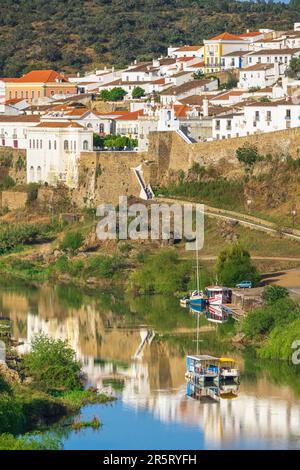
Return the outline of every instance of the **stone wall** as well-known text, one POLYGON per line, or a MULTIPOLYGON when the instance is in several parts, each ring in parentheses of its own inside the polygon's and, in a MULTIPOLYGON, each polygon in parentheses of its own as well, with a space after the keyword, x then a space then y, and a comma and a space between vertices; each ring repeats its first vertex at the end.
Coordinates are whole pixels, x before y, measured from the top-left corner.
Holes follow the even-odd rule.
POLYGON ((148 159, 156 161, 158 166, 157 177, 157 182, 162 183, 167 181, 173 173, 181 170, 186 171, 192 166, 193 162, 198 162, 203 165, 208 166, 218 166, 220 170, 225 175, 231 172, 233 167, 241 168, 236 158, 236 150, 240 147, 247 143, 251 144, 256 146, 260 154, 265 155, 269 153, 280 155, 290 155, 294 158, 300 156, 300 128, 291 129, 230 139, 207 142, 201 142, 193 144, 187 144, 176 132, 154 132, 150 134, 148 159))
MULTIPOLYGON (((77 205, 81 207, 95 207, 103 202, 117 204, 121 195, 139 197, 141 188, 132 169, 142 164, 146 166, 144 162, 146 153, 126 152, 108 152, 82 152, 80 157, 78 178, 79 186, 77 190, 74 190, 72 196, 77 205)), ((148 179, 149 172, 145 172, 146 184, 148 179)))
POLYGON ((5 176, 9 175, 17 184, 22 184, 26 183, 26 150, 18 149, 14 149, 10 147, 0 147, 0 180, 5 176))
POLYGON ((28 198, 28 193, 25 191, 12 191, 6 190, 8 191, 2 191, 0 194, 0 204, 1 208, 11 210, 16 210, 25 208, 28 198))

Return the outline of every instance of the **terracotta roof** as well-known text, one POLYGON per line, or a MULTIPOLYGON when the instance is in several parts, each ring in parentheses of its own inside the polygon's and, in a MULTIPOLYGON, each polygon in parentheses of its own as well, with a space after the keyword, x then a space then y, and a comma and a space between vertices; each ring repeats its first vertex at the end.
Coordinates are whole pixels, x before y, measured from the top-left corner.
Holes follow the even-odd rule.
POLYGON ((192 105, 200 106, 203 104, 203 100, 205 99, 209 99, 210 96, 206 95, 193 95, 186 97, 187 98, 180 99, 180 103, 188 105, 192 105))
POLYGON ((195 57, 181 57, 183 58, 179 58, 178 61, 181 62, 187 62, 195 59, 193 58, 195 57))
POLYGON ((234 51, 226 54, 222 54, 223 57, 240 56, 246 55, 250 52, 246 51, 234 51))
POLYGON ((186 117, 187 113, 191 108, 187 105, 183 104, 179 105, 174 105, 173 108, 174 106, 175 115, 177 118, 182 117, 186 117))
POLYGON ((227 32, 225 32, 221 34, 210 39, 211 40, 241 40, 241 38, 240 36, 231 34, 227 32))
POLYGON ((68 112, 67 111, 68 116, 81 116, 87 113, 87 112, 91 112, 93 111, 87 108, 73 108, 73 109, 68 112))
POLYGON ((84 127, 78 124, 79 123, 73 122, 68 121, 66 122, 42 122, 38 125, 35 127, 42 128, 82 128, 84 127))
POLYGON ((19 98, 13 98, 15 99, 10 99, 6 101, 5 100, 5 105, 11 105, 16 104, 22 101, 26 101, 22 98, 23 99, 19 98))
POLYGON ((144 111, 143 109, 133 112, 129 112, 126 114, 119 116, 114 119, 119 120, 127 120, 125 121, 137 120, 140 115, 141 117, 144 113, 144 111))
POLYGON ((20 115, 16 116, 4 115, 0 116, 0 121, 3 122, 17 122, 15 123, 22 122, 40 122, 40 116, 36 115, 20 115))
POLYGON ((64 76, 53 70, 34 70, 30 72, 19 78, 13 80, 18 82, 25 83, 54 83, 57 79, 62 81, 63 82, 68 82, 68 81, 64 76))
POLYGON ((199 63, 189 65, 189 67, 197 68, 201 68, 202 67, 205 65, 204 61, 200 61, 202 62, 197 62, 199 63))

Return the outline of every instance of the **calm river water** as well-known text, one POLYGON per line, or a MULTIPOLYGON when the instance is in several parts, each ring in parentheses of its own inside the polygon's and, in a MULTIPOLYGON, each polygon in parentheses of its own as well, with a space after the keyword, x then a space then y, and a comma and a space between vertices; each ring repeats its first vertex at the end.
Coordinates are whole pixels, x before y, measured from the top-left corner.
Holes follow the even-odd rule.
POLYGON ((186 310, 179 307, 176 299, 157 296, 134 299, 120 296, 113 293, 89 293, 67 286, 31 288, 11 286, 0 290, 0 312, 13 320, 14 335, 24 342, 22 349, 27 351, 31 338, 39 331, 56 338, 68 339, 83 364, 89 383, 117 396, 118 400, 112 404, 88 406, 82 409, 81 416, 86 419, 98 416, 104 424, 100 430, 62 431, 61 438, 65 449, 248 449, 288 449, 300 448, 300 371, 283 364, 263 363, 253 359, 249 352, 226 349, 220 343, 233 325, 216 325, 201 319, 200 352, 211 354, 231 354, 238 360, 242 371, 242 379, 239 388, 232 391, 223 391, 218 402, 206 400, 200 401, 187 397, 185 378, 185 353, 196 353, 195 317, 186 310))

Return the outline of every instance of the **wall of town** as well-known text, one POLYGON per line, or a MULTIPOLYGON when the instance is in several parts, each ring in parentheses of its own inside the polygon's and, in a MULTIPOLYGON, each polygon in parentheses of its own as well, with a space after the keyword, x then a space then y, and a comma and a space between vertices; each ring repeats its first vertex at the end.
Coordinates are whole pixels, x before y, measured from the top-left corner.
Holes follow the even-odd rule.
POLYGON ((9 147, 0 147, 0 179, 7 175, 11 177, 17 184, 22 184, 26 183, 26 150, 16 149, 9 147))
POLYGON ((0 206, 3 210, 4 208, 12 211, 25 208, 28 198, 28 193, 25 191, 14 191, 6 190, 8 191, 4 191, 0 192, 0 206))
POLYGON ((291 129, 236 138, 206 142, 201 142, 193 144, 187 144, 176 132, 156 132, 150 134, 148 158, 157 162, 157 183, 164 183, 175 173, 181 170, 186 171, 192 166, 193 162, 198 162, 203 165, 208 166, 218 166, 221 172, 225 175, 231 172, 233 167, 239 168, 240 166, 236 158, 236 150, 247 142, 257 147, 259 153, 263 155, 270 154, 285 155, 290 155, 294 158, 300 157, 300 128, 291 129))
POLYGON ((117 204, 119 200, 119 196, 139 196, 141 189, 132 168, 139 166, 144 161, 145 153, 127 152, 82 152, 79 161, 79 176, 78 178, 79 188, 72 193, 73 199, 80 207, 94 207, 104 202, 108 202, 113 204, 117 204))

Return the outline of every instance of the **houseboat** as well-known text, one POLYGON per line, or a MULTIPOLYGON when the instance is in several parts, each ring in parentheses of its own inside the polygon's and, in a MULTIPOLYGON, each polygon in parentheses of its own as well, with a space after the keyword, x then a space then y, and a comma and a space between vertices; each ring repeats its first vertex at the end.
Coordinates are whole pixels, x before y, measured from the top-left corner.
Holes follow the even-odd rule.
POLYGON ((207 297, 209 305, 221 305, 229 303, 231 303, 232 292, 231 289, 225 287, 219 286, 210 286, 205 289, 205 293, 207 297))
POLYGON ((209 305, 209 306, 206 312, 205 316, 208 321, 215 323, 222 324, 227 322, 229 318, 229 316, 225 309, 224 310, 222 306, 214 305, 209 305))
POLYGON ((215 357, 207 355, 188 355, 186 359, 186 373, 185 375, 186 379, 191 381, 197 385, 208 381, 213 382, 219 382, 219 359, 215 357))
POLYGON ((240 376, 240 372, 234 359, 227 357, 221 357, 219 361, 219 372, 220 380, 227 381, 225 380, 239 381, 240 376))

